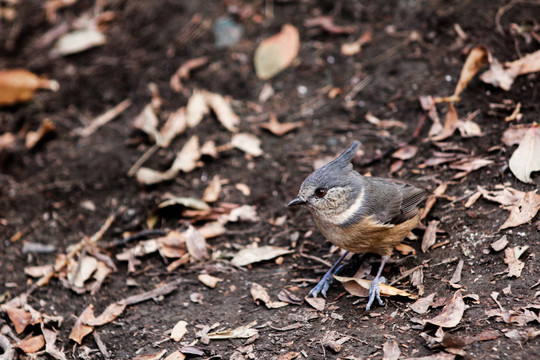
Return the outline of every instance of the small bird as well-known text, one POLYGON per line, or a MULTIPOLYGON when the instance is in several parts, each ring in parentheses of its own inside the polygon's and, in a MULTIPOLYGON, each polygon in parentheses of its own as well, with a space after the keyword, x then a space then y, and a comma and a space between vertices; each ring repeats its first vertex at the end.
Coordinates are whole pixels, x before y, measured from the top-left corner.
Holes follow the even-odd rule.
POLYGON ((385 304, 380 297, 379 285, 387 280, 380 275, 393 250, 418 223, 420 216, 418 205, 427 195, 425 190, 400 180, 362 176, 354 170, 351 161, 361 144, 355 140, 352 145, 337 158, 310 174, 302 183, 297 197, 288 203, 287 207, 305 205, 311 212, 316 224, 326 239, 346 251, 328 271, 317 285, 309 293, 316 298, 320 291, 324 297, 333 277, 340 269, 339 265, 348 252, 357 253, 374 253, 383 257, 376 276, 372 282, 369 292, 369 299, 365 310, 369 311, 375 297, 381 306, 385 304))

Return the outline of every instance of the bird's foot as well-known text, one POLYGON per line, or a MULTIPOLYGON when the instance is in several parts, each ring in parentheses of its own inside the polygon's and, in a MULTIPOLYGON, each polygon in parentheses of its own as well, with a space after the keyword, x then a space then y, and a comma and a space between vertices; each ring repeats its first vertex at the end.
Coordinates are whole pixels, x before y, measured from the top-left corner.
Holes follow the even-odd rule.
POLYGON ((329 287, 334 280, 333 275, 337 274, 341 269, 344 265, 341 265, 334 269, 332 268, 328 271, 326 273, 323 277, 318 283, 317 285, 310 290, 309 295, 315 298, 317 297, 319 293, 325 298, 326 298, 326 294, 329 287))
POLYGON ((384 306, 384 302, 381 300, 380 295, 380 291, 379 286, 381 283, 384 284, 386 283, 386 278, 384 277, 376 277, 372 282, 369 291, 369 299, 366 307, 366 311, 369 311, 373 302, 376 298, 379 304, 379 305, 384 306))

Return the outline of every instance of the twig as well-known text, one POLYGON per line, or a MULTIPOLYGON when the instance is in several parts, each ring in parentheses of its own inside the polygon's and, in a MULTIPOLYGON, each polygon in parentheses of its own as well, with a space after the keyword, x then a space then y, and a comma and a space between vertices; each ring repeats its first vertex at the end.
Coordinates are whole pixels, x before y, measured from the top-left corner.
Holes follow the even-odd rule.
POLYGON ((366 88, 373 79, 373 75, 367 75, 367 76, 355 85, 344 98, 345 102, 349 102, 361 91, 366 88))
POLYGON ((157 150, 159 147, 155 144, 147 150, 136 162, 129 170, 127 174, 127 175, 131 177, 135 175, 135 174, 139 169, 157 150))
POLYGON ((152 236, 165 236, 166 232, 161 229, 145 229, 129 236, 119 239, 114 240, 110 243, 105 246, 107 248, 113 248, 123 246, 129 243, 140 239, 145 238, 152 236))
POLYGON ((177 279, 172 281, 160 287, 150 291, 128 297, 119 301, 118 304, 133 305, 154 298, 171 293, 173 291, 182 283, 188 281, 182 278, 177 279))
POLYGON ((391 281, 388 285, 392 286, 393 285, 412 274, 413 273, 418 269, 422 268, 426 265, 424 264, 422 264, 412 268, 404 272, 403 274, 391 281))
POLYGON ((93 133, 98 129, 112 120, 124 111, 131 105, 131 100, 127 99, 110 109, 104 113, 95 118, 88 126, 84 128, 79 131, 79 135, 83 137, 87 137, 93 133))
POLYGON ((303 252, 304 248, 304 242, 300 245, 299 250, 299 252, 300 256, 305 258, 313 260, 321 263, 329 267, 333 266, 332 265, 331 263, 315 256, 310 255, 306 254, 303 252))
POLYGON ((94 339, 97 345, 99 350, 105 359, 110 359, 110 355, 105 345, 98 334, 97 331, 94 331, 93 334, 94 339))

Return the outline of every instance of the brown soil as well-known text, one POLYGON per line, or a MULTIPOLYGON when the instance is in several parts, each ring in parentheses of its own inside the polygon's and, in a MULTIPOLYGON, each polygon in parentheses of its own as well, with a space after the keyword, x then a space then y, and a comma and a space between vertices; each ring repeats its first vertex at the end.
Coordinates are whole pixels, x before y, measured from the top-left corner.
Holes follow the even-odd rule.
MULTIPOLYGON (((56 255, 99 229, 111 212, 127 206, 99 244, 121 238, 123 232, 145 230, 147 217, 165 195, 200 197, 215 173, 230 181, 219 201, 255 205, 261 221, 228 225, 228 233, 208 241, 214 252, 230 253, 257 240, 262 245, 291 246, 291 235, 300 232, 294 254, 286 256, 281 264, 270 261, 239 269, 222 260, 188 264, 168 274, 164 261, 158 254, 144 257, 135 274, 128 274, 126 262, 115 261, 118 271, 109 276, 98 293, 78 295, 56 279, 32 293, 28 301, 35 309, 64 317, 56 344, 71 358, 80 358, 81 348, 67 337, 77 317, 88 304, 94 304, 97 315, 110 303, 180 277, 189 280, 169 296, 130 306, 115 322, 95 328, 114 359, 177 349, 179 344, 164 340, 178 320, 186 320, 189 328, 182 345, 196 341, 196 325, 235 327, 257 321, 260 336, 252 343, 254 359, 276 359, 293 350, 310 359, 345 359, 382 358, 382 346, 390 339, 398 340, 402 357, 427 356, 442 350, 429 348, 420 333, 434 334, 436 327, 419 328, 410 318, 433 318, 441 307, 419 316, 407 308, 412 301, 389 297, 385 307, 375 306, 369 314, 364 311, 365 301, 348 295, 339 283, 330 287, 325 311, 318 312, 305 303, 272 310, 254 303, 249 291, 252 281, 267 288, 272 299, 285 287, 303 298, 327 266, 298 254, 301 243, 306 253, 332 262, 338 257, 316 229, 308 211, 283 207, 296 193, 302 180, 311 172, 314 159, 337 154, 357 138, 365 155, 355 165, 360 172, 389 177, 390 156, 363 167, 361 163, 394 146, 394 141, 364 119, 367 111, 382 119, 394 118, 408 125, 406 129, 390 129, 391 137, 406 142, 424 114, 417 101, 420 95, 444 96, 452 94, 468 50, 476 44, 486 45, 499 60, 512 60, 539 49, 539 43, 509 32, 510 24, 527 25, 540 18, 540 6, 524 2, 511 7, 500 19, 504 34, 496 32, 496 14, 506 1, 258 1, 251 4, 256 14, 238 20, 245 28, 243 41, 227 49, 216 49, 210 21, 227 13, 227 1, 105 1, 106 9, 116 13, 106 30, 107 44, 61 59, 48 56, 52 46, 40 47, 39 38, 59 24, 92 12, 93 1, 82 1, 60 10, 55 24, 48 23, 40 1, 22 1, 14 6, 18 17, 0 27, 0 68, 25 68, 61 83, 59 92, 40 91, 29 103, 0 109, 0 133, 9 132, 21 135, 17 148, 0 154, 0 293, 12 298, 30 287, 24 267, 53 263, 56 255), (156 186, 142 187, 125 173, 151 145, 144 134, 133 130, 132 121, 150 100, 149 82, 159 87, 165 114, 185 105, 193 88, 205 89, 231 97, 242 120, 240 130, 255 133, 262 141, 263 157, 249 158, 238 150, 223 151, 217 160, 205 157, 203 167, 156 186), (259 41, 278 32, 288 22, 300 29, 301 50, 293 65, 269 81, 276 93, 267 103, 257 100, 265 82, 256 77, 251 60, 259 41), (126 98, 134 104, 114 120, 84 139, 73 131, 126 98), (257 126, 269 116, 260 116, 249 103, 260 104, 263 115, 274 111, 282 122, 303 120, 306 125, 279 138, 257 126), (209 65, 194 71, 185 83, 187 93, 174 93, 168 80, 183 61, 209 55, 209 65), (33 150, 26 150, 21 137, 47 118, 54 120, 57 132, 33 150), (321 15, 333 15, 336 24, 357 26, 352 35, 338 35, 303 26, 306 19, 321 15), (374 38, 357 56, 341 56, 341 44, 355 40, 369 30, 374 38), (329 330, 350 338, 338 354, 320 343, 329 330), (25 241, 56 246, 51 254, 22 253, 25 241), (344 97, 367 74, 373 79, 346 107, 344 97), (211 290, 196 280, 203 270, 224 280, 211 290), (232 186, 241 182, 252 188, 250 196, 244 196, 232 186), (343 93, 331 99, 326 96, 330 87, 343 88, 343 93), (275 227, 268 221, 287 214, 286 224, 275 227), (459 40, 453 25, 458 23, 469 37, 459 40), (187 25, 198 14, 203 20, 195 31, 187 25), (265 18, 265 3, 273 4, 273 18, 265 18), (189 301, 192 293, 202 293, 202 304, 189 301), (404 42, 414 29, 421 40, 404 42), (93 212, 80 205, 89 201, 97 206, 93 212), (137 286, 127 286, 126 280, 133 279, 137 286), (23 234, 16 242, 10 240, 17 233, 23 234), (299 327, 280 332, 293 323, 299 327)), ((537 302, 539 232, 533 223, 497 233, 509 213, 482 198, 470 209, 444 198, 438 201, 424 223, 437 218, 444 233, 436 241, 449 243, 423 254, 419 241, 405 241, 416 249, 416 256, 393 255, 396 262, 387 265, 385 275, 388 279, 427 261, 431 266, 456 257, 443 265, 424 267, 424 294, 436 293, 436 298, 450 298, 455 291, 448 283, 460 258, 465 262, 462 275, 463 294, 477 294, 480 301, 465 299, 468 308, 458 326, 446 331, 457 337, 470 338, 486 330, 500 330, 498 339, 472 342, 465 349, 467 359, 531 359, 538 356, 540 337, 526 341, 511 340, 503 333, 523 327, 486 317, 485 310, 498 308, 489 294, 500 292, 498 300, 506 310, 537 302), (504 252, 494 252, 489 245, 505 233, 511 246, 530 246, 521 258, 526 265, 519 279, 505 276, 504 252), (511 284, 510 294, 501 292, 511 284)), ((522 102, 523 123, 537 122, 540 111, 538 74, 519 77, 508 93, 473 79, 456 108, 462 116, 479 109, 478 123, 486 135, 466 140, 456 135, 449 140, 477 155, 489 157, 494 163, 451 184, 446 194, 457 199, 480 184, 489 188, 507 182, 516 189, 530 192, 534 187, 519 182, 506 167, 512 150, 502 145, 501 134, 508 126, 503 119, 512 112, 490 109, 490 103, 522 102)), ((417 168, 438 149, 424 140, 431 124, 427 121, 415 143, 421 151, 393 176, 424 181, 431 190, 456 173, 446 167, 417 168)), ((228 142, 231 135, 209 116, 200 126, 179 136, 168 149, 159 150, 145 165, 165 171, 184 142, 196 133, 202 141, 212 139, 219 145, 228 142)), ((247 343, 244 338, 197 343, 205 358, 242 359, 234 352, 247 343)), ((173 210, 161 216, 158 229, 184 229, 191 220, 173 210)), ((416 293, 407 277, 395 286, 416 293)), ((352 276, 359 264, 353 261, 342 272, 352 276)), ((95 340, 89 335, 82 345, 97 350, 95 340)), ((12 325, 5 313, 0 313, 0 324, 12 325)), ((20 337, 40 330, 28 328, 20 337)), ((113 258, 121 249, 107 250, 113 258)), ((103 357, 95 350, 89 358, 103 357)))

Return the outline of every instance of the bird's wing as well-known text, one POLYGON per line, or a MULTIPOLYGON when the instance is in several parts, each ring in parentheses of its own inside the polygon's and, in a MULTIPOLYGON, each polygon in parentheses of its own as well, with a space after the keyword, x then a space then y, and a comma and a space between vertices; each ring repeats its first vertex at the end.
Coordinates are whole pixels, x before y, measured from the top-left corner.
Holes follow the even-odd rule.
POLYGON ((418 212, 418 204, 427 197, 427 192, 423 189, 404 181, 392 179, 373 179, 372 184, 378 189, 379 197, 382 201, 376 201, 378 210, 373 208, 376 218, 383 223, 398 224, 414 217, 418 212))

